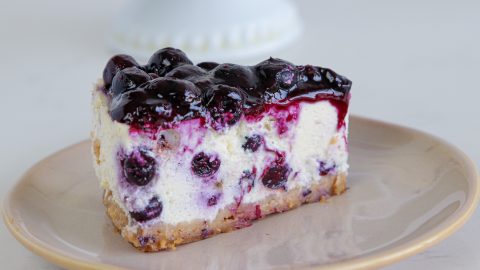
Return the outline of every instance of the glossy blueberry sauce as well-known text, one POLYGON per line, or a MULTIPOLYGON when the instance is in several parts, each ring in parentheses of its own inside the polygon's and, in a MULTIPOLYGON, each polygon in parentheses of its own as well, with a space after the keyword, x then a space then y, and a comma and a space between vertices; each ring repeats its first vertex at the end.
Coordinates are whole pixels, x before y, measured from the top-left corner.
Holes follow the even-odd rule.
POLYGON ((329 69, 310 65, 298 66, 280 59, 271 58, 253 66, 244 66, 228 63, 202 62, 195 66, 181 50, 166 47, 154 53, 146 65, 141 66, 132 57, 125 55, 116 55, 109 60, 104 71, 104 90, 110 99, 109 112, 113 120, 130 125, 131 130, 154 133, 159 129, 170 128, 185 120, 199 118, 205 119, 205 124, 216 130, 221 130, 236 123, 243 117, 248 121, 258 121, 267 113, 277 119, 277 133, 282 134, 288 130, 288 123, 298 119, 299 102, 316 102, 327 99, 338 111, 338 128, 343 127, 348 106, 351 81, 329 69))

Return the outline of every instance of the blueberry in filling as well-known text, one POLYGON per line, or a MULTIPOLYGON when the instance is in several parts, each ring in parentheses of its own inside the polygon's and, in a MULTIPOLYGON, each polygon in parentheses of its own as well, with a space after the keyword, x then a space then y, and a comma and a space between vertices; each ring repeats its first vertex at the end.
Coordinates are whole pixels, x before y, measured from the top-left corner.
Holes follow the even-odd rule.
POLYGON ((162 203, 157 197, 152 197, 147 205, 144 210, 140 211, 134 211, 130 212, 131 217, 135 220, 139 222, 143 222, 159 217, 162 212, 163 208, 163 204, 162 203))
POLYGON ((220 167, 221 163, 220 159, 215 155, 208 155, 204 152, 200 152, 194 156, 191 162, 191 167, 192 171, 196 176, 203 177, 208 177, 213 175, 217 172, 220 167))
POLYGON ((144 186, 148 184, 154 178, 156 171, 157 166, 156 162, 154 158, 148 154, 146 150, 139 150, 135 150, 126 157, 123 162, 123 171, 126 179, 128 183, 139 186, 144 186))

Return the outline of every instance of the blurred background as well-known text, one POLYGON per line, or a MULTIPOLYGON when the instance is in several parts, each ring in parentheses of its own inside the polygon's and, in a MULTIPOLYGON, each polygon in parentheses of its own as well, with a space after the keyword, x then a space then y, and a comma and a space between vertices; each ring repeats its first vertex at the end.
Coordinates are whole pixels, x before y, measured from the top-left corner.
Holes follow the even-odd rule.
MULTIPOLYGON (((254 64, 271 56, 285 59, 298 64, 311 64, 329 67, 353 80, 351 113, 414 127, 445 139, 465 151, 476 163, 480 165, 480 104, 480 0, 434 1, 351 0, 329 1, 300 0, 290 2, 266 1, 170 1, 92 0, 74 1, 46 0, 41 1, 25 0, 9 1, 1 0, 0 5, 0 67, 1 97, 0 115, 3 123, 0 134, 0 194, 2 198, 23 172, 40 159, 71 144, 88 138, 90 127, 90 92, 95 81, 100 78, 105 64, 113 53, 125 52, 137 55, 142 62, 162 44, 181 47, 195 60, 232 61, 245 64, 254 64)), ((474 217, 457 234, 431 249, 387 269, 480 269, 479 216, 478 210, 474 217)), ((0 260, 4 269, 58 269, 25 249, 10 236, 2 223, 0 229, 0 260)))

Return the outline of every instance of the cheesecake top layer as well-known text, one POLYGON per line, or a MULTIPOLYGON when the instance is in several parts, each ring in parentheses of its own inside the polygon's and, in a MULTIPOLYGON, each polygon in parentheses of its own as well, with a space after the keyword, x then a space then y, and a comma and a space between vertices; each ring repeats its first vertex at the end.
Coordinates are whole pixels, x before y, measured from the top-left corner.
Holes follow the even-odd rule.
POLYGON ((298 65, 276 58, 270 58, 253 66, 244 66, 227 63, 204 62, 194 65, 182 51, 174 48, 164 48, 153 54, 146 65, 140 65, 129 55, 115 55, 107 63, 103 73, 104 85, 102 89, 109 98, 109 113, 113 120, 127 124, 136 129, 147 131, 156 130, 160 127, 169 128, 182 121, 197 118, 203 119, 213 128, 217 130, 233 125, 243 116, 247 119, 257 119, 272 108, 277 111, 299 102, 315 102, 321 100, 329 100, 339 110, 339 123, 343 121, 348 106, 351 81, 329 69, 310 65, 298 65))

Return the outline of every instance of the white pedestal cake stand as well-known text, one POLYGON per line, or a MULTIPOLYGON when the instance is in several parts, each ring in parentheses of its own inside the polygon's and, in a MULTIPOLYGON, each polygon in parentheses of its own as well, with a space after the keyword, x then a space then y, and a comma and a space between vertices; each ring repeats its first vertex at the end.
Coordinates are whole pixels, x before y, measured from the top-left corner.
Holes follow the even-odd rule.
POLYGON ((270 53, 286 45, 300 34, 301 28, 300 20, 295 6, 289 0, 265 0, 259 1, 253 0, 233 1, 211 0, 197 1, 193 0, 171 1, 138 0, 129 2, 114 21, 109 39, 110 47, 117 53, 127 53, 145 61, 157 49, 169 46, 182 49, 195 61, 209 60, 224 61, 234 61, 240 59, 258 56, 264 53, 270 53))

